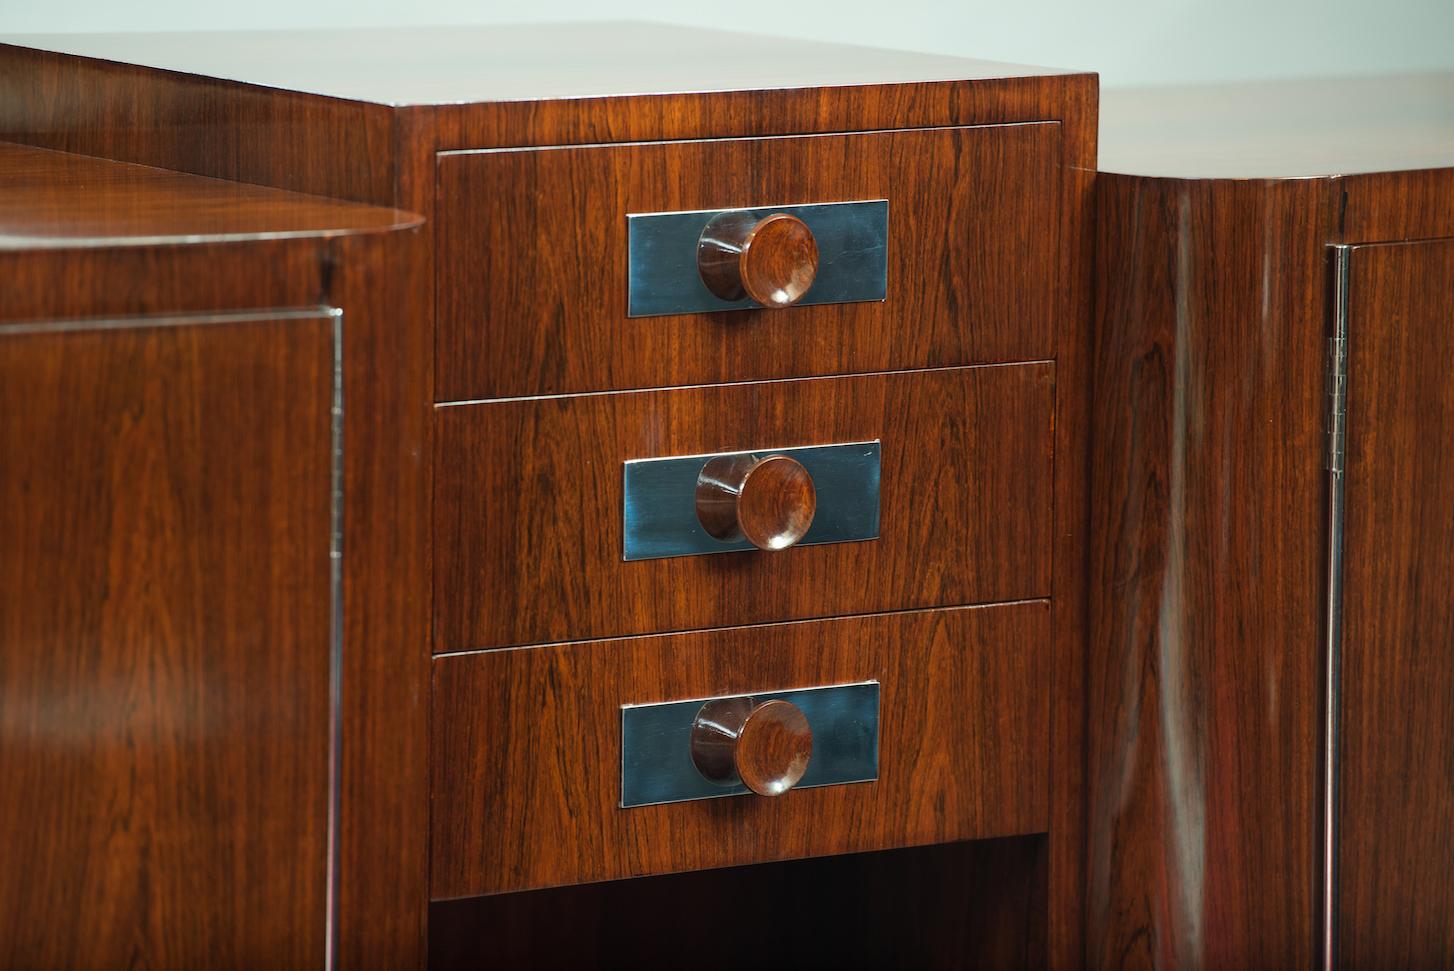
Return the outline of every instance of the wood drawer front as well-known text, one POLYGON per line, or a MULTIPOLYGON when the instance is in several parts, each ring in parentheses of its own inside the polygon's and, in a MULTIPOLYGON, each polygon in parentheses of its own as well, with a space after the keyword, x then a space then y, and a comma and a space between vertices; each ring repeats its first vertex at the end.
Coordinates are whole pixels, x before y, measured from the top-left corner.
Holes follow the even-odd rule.
POLYGON ((1028 599, 1050 594, 1053 364, 1039 363, 450 406, 436 409, 434 648, 441 652, 917 608, 1028 599), (880 536, 860 542, 623 562, 622 463, 631 459, 881 439, 880 536))
POLYGON ((449 656, 434 659, 433 724, 432 897, 440 899, 710 867, 1043 831, 1047 826, 1050 613, 1047 601, 915 612, 449 656), (620 705, 863 681, 881 682, 878 781, 790 791, 779 797, 742 796, 621 809, 620 705))
POLYGON ((983 127, 442 154, 438 158, 438 266, 437 396, 445 401, 1052 358, 1059 258, 1060 128, 1056 122, 983 127), (627 318, 627 214, 817 203, 888 199, 888 288, 886 301, 638 318, 627 318))

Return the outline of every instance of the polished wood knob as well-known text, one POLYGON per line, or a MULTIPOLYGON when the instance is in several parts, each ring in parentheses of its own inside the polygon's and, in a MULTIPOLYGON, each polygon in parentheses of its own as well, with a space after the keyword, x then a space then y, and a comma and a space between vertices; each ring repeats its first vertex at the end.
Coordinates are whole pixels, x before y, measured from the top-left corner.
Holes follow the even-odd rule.
POLYGON ((804 713, 792 702, 776 699, 756 703, 750 697, 711 700, 702 706, 693 724, 691 736, 691 752, 694 764, 705 778, 722 785, 742 784, 758 795, 773 796, 785 793, 802 779, 811 758, 813 742, 811 728, 804 713))
POLYGON ((800 218, 783 213, 776 213, 759 220, 747 212, 733 211, 716 216, 704 229, 698 244, 698 269, 704 283, 713 294, 724 300, 739 300, 746 296, 767 308, 784 308, 798 302, 810 289, 816 277, 819 256, 816 240, 811 230, 800 218))
POLYGON ((744 455, 716 457, 708 461, 699 474, 695 497, 698 519, 709 535, 724 541, 744 539, 763 550, 781 550, 793 546, 809 531, 816 511, 816 492, 811 475, 800 463, 788 456, 772 455, 761 458, 744 455))

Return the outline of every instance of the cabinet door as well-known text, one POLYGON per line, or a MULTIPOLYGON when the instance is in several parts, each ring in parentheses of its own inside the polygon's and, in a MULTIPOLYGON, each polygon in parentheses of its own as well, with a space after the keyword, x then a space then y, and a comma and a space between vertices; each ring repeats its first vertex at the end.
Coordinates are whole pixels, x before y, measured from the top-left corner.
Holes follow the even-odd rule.
POLYGON ((50 968, 323 967, 327 948, 330 809, 330 684, 334 661, 335 319, 325 311, 267 315, 0 325, 0 861, 0 967, 50 968))
POLYGON ((1338 964, 1349 967, 1446 967, 1454 965, 1454 656, 1454 363, 1454 240, 1356 247, 1344 251, 1348 379, 1341 655, 1336 821, 1336 933, 1338 964))

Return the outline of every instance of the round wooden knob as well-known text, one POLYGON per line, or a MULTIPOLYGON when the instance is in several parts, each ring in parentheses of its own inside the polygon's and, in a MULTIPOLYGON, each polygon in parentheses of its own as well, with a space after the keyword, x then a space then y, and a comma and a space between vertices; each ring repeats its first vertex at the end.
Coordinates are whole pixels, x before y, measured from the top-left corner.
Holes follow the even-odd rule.
POLYGON ((759 220, 747 212, 733 211, 716 216, 704 229, 698 244, 698 268, 703 282, 712 293, 722 299, 733 301, 748 297, 767 308, 785 308, 799 301, 813 285, 818 267, 818 247, 813 233, 801 219, 784 213, 776 213, 759 220))
POLYGON ((766 796, 781 795, 798 783, 806 772, 812 753, 812 733, 807 718, 795 704, 779 699, 755 703, 752 698, 739 698, 711 700, 702 706, 694 722, 691 737, 691 752, 694 763, 704 777, 720 785, 742 784, 755 793, 766 796))
POLYGON ((745 539, 762 550, 781 550, 793 546, 809 531, 816 511, 816 491, 810 474, 799 462, 785 455, 770 455, 760 459, 753 456, 724 456, 708 460, 699 474, 695 497, 698 519, 708 534, 724 542, 745 539))

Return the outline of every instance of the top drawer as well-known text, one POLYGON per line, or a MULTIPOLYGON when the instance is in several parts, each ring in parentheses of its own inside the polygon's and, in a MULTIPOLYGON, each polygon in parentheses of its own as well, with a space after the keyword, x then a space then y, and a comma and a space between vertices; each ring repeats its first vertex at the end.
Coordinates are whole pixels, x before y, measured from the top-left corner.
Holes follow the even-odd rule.
POLYGON ((438 313, 436 390, 440 400, 478 399, 1053 358, 1058 259, 1060 127, 1049 123, 806 136, 441 153, 438 157, 437 230, 438 313), (799 205, 887 199, 887 287, 884 301, 628 318, 628 214, 799 205))

